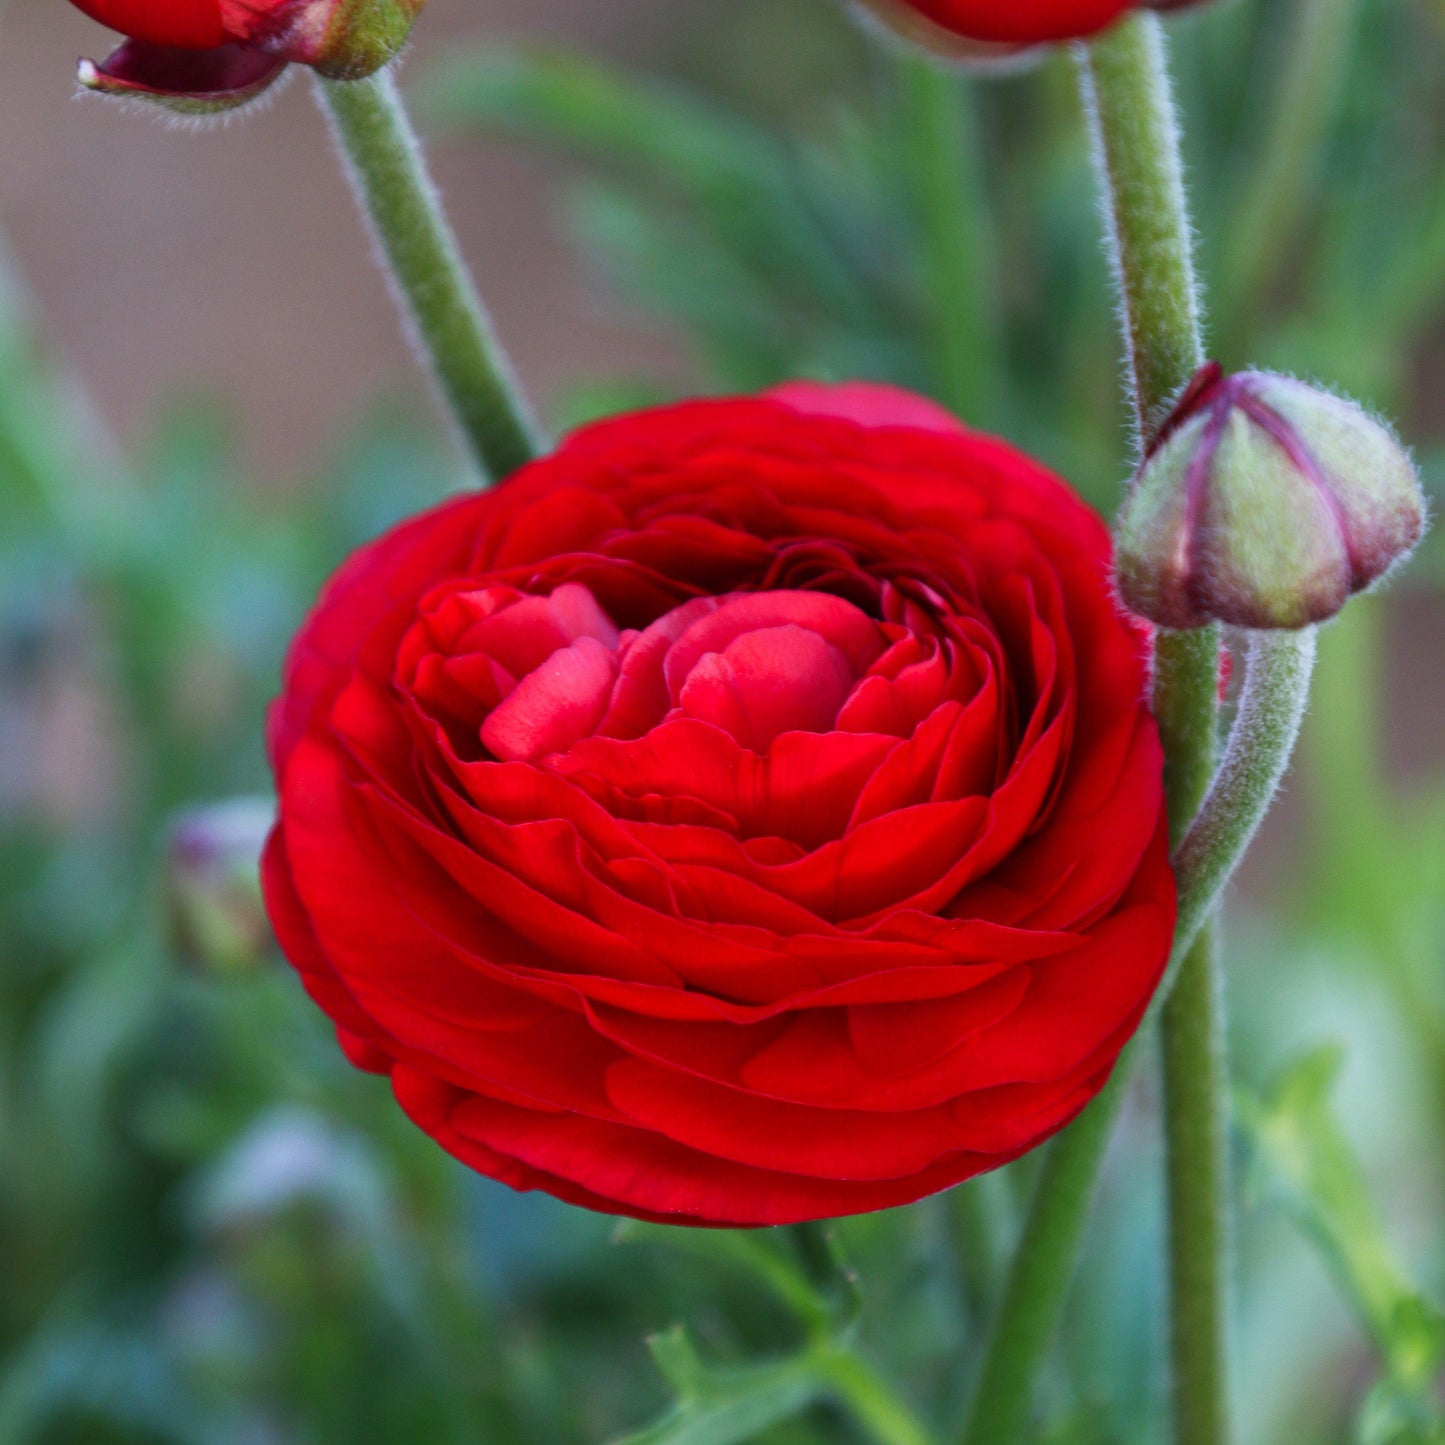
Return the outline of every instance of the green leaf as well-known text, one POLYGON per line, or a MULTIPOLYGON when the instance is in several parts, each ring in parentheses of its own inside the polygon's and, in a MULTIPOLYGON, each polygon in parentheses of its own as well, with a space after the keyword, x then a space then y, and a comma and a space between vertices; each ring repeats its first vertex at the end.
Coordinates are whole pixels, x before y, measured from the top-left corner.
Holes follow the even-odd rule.
POLYGON ((742 1445, 770 1427, 799 1414, 827 1393, 828 1385, 809 1352, 785 1361, 739 1368, 708 1368, 701 1362, 681 1325, 648 1341, 656 1364, 679 1396, 675 1406, 656 1424, 616 1441, 614 1445, 742 1445))
MULTIPOLYGON (((1384 1393, 1377 1392, 1365 1414, 1380 1411, 1386 1394, 1396 1401, 1386 1412, 1392 1419, 1407 1402, 1429 1430, 1440 1429, 1443 1421, 1431 1390, 1445 1359, 1445 1315, 1409 1281, 1388 1240, 1364 1171, 1334 1115, 1330 1098, 1344 1058, 1341 1047, 1332 1044, 1303 1055, 1262 1097, 1240 1091, 1237 1115, 1256 1154, 1252 1185, 1288 1211, 1315 1242, 1374 1341, 1387 1374, 1384 1393)), ((1435 1439, 1434 1435, 1393 1436, 1365 1431, 1368 1440, 1435 1439)))

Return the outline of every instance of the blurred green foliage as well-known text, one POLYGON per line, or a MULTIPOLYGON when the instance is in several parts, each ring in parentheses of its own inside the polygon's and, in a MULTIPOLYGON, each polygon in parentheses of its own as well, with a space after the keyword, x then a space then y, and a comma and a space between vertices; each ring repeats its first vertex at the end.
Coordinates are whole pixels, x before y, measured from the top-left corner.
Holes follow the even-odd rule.
MULTIPOLYGON (((380 1082, 349 1071, 289 973, 255 939, 232 860, 178 876, 177 810, 264 790, 263 715, 286 641, 321 579, 351 545, 456 483, 431 420, 379 411, 319 474, 267 493, 241 475, 223 409, 182 397, 135 456, 122 458, 44 337, 12 266, 0 261, 0 1385, 0 1445, 395 1445, 395 1441, 666 1445, 925 1445, 953 1438, 1032 1162, 908 1209, 802 1233, 684 1233, 612 1222, 473 1178, 403 1122, 380 1082)), ((616 73, 575 54, 467 53, 415 81, 434 123, 455 136, 542 146, 566 156, 569 223, 641 319, 687 337, 708 387, 753 389, 796 373, 893 379, 1040 453, 1107 510, 1129 468, 1118 364, 1092 192, 1067 56, 1024 76, 974 83, 867 42, 822 0, 738 0, 683 47, 668 82, 616 73)), ((1245 1445, 1421 1445, 1442 1440, 1445 1135, 1445 754, 1440 745, 1445 574, 1436 538, 1387 598, 1360 602, 1329 632, 1304 757, 1228 928, 1242 1166, 1238 1341, 1245 1445)), ((1172 23, 1217 355, 1330 380, 1402 421, 1437 497, 1445 486, 1445 20, 1437 0, 1239 0, 1172 23)), ((1044 1384, 1038 1441, 1082 1445, 1161 1440, 1165 1397, 1156 1098, 1146 1082, 1118 1138, 1067 1323, 1044 1384)), ((668 395, 652 378, 602 375, 557 421, 668 395)))

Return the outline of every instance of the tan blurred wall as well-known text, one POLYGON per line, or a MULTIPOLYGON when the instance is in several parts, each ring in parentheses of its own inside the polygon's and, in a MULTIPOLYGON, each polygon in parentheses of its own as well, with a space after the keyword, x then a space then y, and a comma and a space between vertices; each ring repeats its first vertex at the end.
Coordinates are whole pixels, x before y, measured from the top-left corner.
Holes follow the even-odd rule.
MULTIPOLYGON (((251 460, 264 476, 286 475, 320 454, 346 418, 384 387, 417 388, 390 306, 342 188, 306 75, 297 72, 274 107, 233 124, 190 132, 74 92, 75 58, 104 54, 112 37, 61 0, 0 0, 0 219, 54 337, 124 437, 138 437, 157 405, 179 388, 200 387, 224 393, 240 410, 251 460)), ((515 148, 474 144, 438 148, 434 161, 465 246, 516 361, 543 407, 567 382, 630 365, 652 372, 678 370, 676 349, 628 324, 568 250, 549 164, 515 148)), ((661 17, 682 25, 697 6, 672 0, 432 0, 407 67, 413 75, 460 36, 582 44, 645 64, 668 50, 661 17)))

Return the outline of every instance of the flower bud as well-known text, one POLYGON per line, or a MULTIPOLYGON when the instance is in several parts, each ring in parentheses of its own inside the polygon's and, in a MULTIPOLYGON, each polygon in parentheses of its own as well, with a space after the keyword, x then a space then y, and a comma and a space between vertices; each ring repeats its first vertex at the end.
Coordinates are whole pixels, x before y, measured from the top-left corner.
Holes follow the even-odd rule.
POLYGON ((263 908, 259 879, 260 856, 276 810, 268 799, 240 798, 185 811, 174 820, 167 840, 165 882, 169 930, 173 944, 182 957, 207 972, 224 975, 246 972, 263 958, 271 945, 272 934, 263 908))
POLYGON ((1150 449, 1125 503, 1118 525, 1116 563, 1120 595, 1128 609, 1167 628, 1196 628, 1214 620, 1245 628, 1298 628, 1333 617, 1351 594, 1371 585, 1412 549, 1424 531, 1425 509, 1415 469, 1394 434, 1352 402, 1286 377, 1253 371, 1227 376, 1213 362, 1196 375, 1150 449))
POLYGON ((1016 60, 1040 45, 1093 37, 1135 8, 1175 9, 1194 4, 1198 0, 862 0, 862 4, 891 30, 943 58, 973 64, 1016 60))
POLYGON ((883 32, 884 36, 919 48, 939 59, 964 69, 982 71, 1009 71, 1028 65, 1036 56, 1044 53, 1041 47, 1027 42, 1015 43, 978 39, 944 26, 903 0, 858 0, 854 10, 864 22, 883 32))
POLYGON ((130 36, 102 65, 82 60, 78 74, 82 87, 102 94, 150 101, 186 115, 206 115, 237 109, 264 92, 290 63, 305 64, 331 79, 356 80, 373 74, 401 51, 425 0, 198 0, 175 0, 163 8, 142 0, 74 0, 88 15, 130 36))

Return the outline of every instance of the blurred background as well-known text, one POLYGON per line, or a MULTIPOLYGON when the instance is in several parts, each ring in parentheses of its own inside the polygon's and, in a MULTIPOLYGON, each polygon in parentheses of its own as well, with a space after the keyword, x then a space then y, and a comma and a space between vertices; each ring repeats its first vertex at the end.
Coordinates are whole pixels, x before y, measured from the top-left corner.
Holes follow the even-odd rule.
MULTIPOLYGON (((407 355, 301 74, 266 112, 196 133, 73 94, 73 62, 111 39, 60 0, 0 0, 0 1445, 452 1445, 660 1445, 945 1445, 956 1426, 1034 1161, 911 1208, 838 1227, 859 1291, 778 1236, 635 1229, 474 1178, 403 1123, 383 1083, 351 1073, 266 939, 253 864, 269 808, 260 729, 287 639, 326 574, 356 542, 467 480, 452 441, 407 355)), ((468 253, 522 373, 554 426, 689 391, 756 388, 795 373, 898 380, 1034 450, 1107 512, 1130 465, 1107 279, 1069 57, 1006 79, 950 76, 877 42, 829 0, 432 0, 403 74, 468 253)), ((1239 1384, 1245 1445, 1442 1442, 1445 1229, 1445 542, 1435 536, 1385 596, 1359 601, 1329 631, 1301 760, 1234 897, 1227 935, 1237 1106, 1239 1384)), ((1236 0, 1171 21, 1215 353, 1229 368, 1260 363, 1338 385, 1395 420, 1415 448, 1437 506, 1445 487, 1445 5, 1439 0, 1236 0)), ((1047 1376, 1036 1439, 1060 1445, 1161 1442, 1167 1416, 1157 1095, 1144 1080, 1114 1148, 1068 1320, 1047 1376)))

